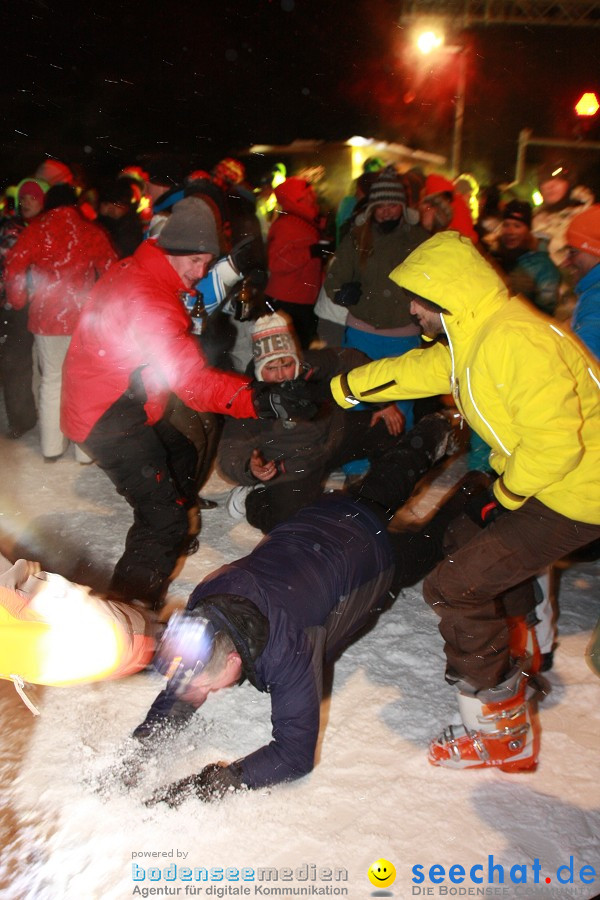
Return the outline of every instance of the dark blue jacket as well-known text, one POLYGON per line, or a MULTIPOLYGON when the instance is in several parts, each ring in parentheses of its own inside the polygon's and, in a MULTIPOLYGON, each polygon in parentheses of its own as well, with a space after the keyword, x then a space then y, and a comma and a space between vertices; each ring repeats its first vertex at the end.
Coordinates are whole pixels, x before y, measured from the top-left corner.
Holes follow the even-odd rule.
POLYGON ((192 609, 212 594, 232 594, 248 598, 269 621, 269 635, 266 645, 255 661, 252 681, 258 689, 272 694, 272 742, 237 762, 244 783, 254 788, 297 778, 312 770, 318 733, 321 688, 312 662, 313 648, 304 630, 312 626, 322 626, 338 603, 352 602, 352 595, 358 588, 384 573, 389 573, 368 605, 375 607, 390 586, 392 571, 392 555, 385 528, 372 510, 341 494, 329 494, 277 527, 247 556, 223 567, 203 581, 192 594, 188 606, 192 609))

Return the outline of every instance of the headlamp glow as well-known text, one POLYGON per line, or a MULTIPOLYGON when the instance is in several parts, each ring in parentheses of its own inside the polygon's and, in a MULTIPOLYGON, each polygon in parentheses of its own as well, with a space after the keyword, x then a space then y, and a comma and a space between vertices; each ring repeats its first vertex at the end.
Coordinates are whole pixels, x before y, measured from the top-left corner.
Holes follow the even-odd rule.
POLYGON ((212 657, 214 648, 215 630, 211 622, 202 616, 195 616, 187 612, 176 612, 171 617, 155 654, 154 665, 157 671, 168 679, 167 690, 180 696, 184 693, 192 680, 202 672, 212 657))

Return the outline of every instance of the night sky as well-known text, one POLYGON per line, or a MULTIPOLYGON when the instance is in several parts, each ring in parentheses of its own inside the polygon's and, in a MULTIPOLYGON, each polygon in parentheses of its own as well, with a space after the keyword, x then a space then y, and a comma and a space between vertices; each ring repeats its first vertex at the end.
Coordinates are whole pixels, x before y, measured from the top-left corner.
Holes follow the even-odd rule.
MULTIPOLYGON (((450 156, 456 74, 451 56, 436 65, 411 58, 409 34, 398 22, 401 3, 388 0, 241 0, 230 2, 175 0, 153 5, 112 0, 77 5, 59 0, 22 0, 5 4, 2 12, 4 72, 0 87, 2 126, 0 149, 2 183, 29 174, 46 154, 84 165, 91 173, 112 174, 123 165, 147 160, 176 179, 194 167, 208 168, 221 156, 253 143, 286 143, 296 138, 343 139, 358 134, 391 140, 450 156)), ((470 47, 462 166, 490 178, 512 180, 518 131, 528 125, 539 136, 576 138, 578 126, 572 107, 583 89, 600 90, 599 30, 519 27, 475 28, 452 38, 470 47)), ((572 159, 587 178, 599 155, 578 153, 572 159)), ((600 113, 582 136, 600 141, 600 113)))

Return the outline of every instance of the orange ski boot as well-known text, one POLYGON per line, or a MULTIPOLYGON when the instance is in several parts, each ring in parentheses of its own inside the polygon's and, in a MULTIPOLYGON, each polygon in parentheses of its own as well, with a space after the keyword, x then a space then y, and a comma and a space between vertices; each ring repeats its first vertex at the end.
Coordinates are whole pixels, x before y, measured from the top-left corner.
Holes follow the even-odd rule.
POLYGON ((463 724, 456 726, 450 725, 430 744, 428 757, 431 764, 455 769, 495 767, 508 772, 533 771, 537 767, 539 748, 539 731, 532 700, 526 697, 527 676, 520 669, 515 669, 506 680, 495 688, 482 690, 474 694, 459 692, 459 708, 463 724))

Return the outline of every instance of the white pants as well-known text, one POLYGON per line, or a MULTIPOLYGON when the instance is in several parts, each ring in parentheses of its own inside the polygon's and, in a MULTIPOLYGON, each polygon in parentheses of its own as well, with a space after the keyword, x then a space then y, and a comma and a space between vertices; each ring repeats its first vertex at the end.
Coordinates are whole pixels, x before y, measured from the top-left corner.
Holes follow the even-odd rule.
MULTIPOLYGON (((60 429, 60 410, 62 375, 62 367, 71 339, 70 335, 47 336, 35 334, 34 339, 40 373, 38 411, 42 452, 45 457, 61 456, 66 450, 69 442, 60 429)), ((78 462, 90 462, 89 456, 76 445, 75 456, 78 462)))

